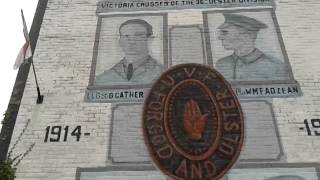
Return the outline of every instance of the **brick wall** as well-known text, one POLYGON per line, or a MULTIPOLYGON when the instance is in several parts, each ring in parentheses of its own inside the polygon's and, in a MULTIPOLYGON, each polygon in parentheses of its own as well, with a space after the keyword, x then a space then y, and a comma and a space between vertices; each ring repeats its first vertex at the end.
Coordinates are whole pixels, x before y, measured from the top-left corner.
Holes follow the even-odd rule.
MULTIPOLYGON (((44 96, 43 104, 36 105, 36 90, 34 78, 30 72, 27 82, 13 134, 12 143, 16 140, 26 123, 30 118, 30 123, 26 130, 21 142, 14 151, 14 155, 25 152, 31 144, 35 143, 33 150, 19 164, 16 175, 18 180, 36 179, 61 180, 75 180, 77 168, 91 168, 112 166, 112 161, 108 158, 110 142, 110 132, 112 128, 112 105, 108 103, 91 103, 84 101, 86 89, 89 83, 98 18, 96 12, 98 1, 74 0, 49 0, 34 55, 34 61, 41 90, 44 96), (47 126, 69 126, 69 134, 76 126, 81 126, 82 135, 78 143, 75 136, 68 136, 67 142, 44 142, 47 126), (91 133, 85 137, 83 133, 91 133)), ((302 97, 280 98, 273 98, 271 102, 283 149, 286 163, 316 163, 320 161, 319 151, 320 145, 318 136, 307 136, 306 131, 298 129, 305 126, 304 119, 320 119, 319 109, 320 105, 320 62, 318 58, 320 54, 320 38, 318 34, 320 27, 320 2, 313 0, 277 0, 276 5, 276 17, 279 23, 285 46, 295 78, 299 83, 303 93, 302 97)), ((199 12, 169 13, 169 25, 203 24, 199 12)), ((272 171, 264 171, 272 175, 272 171)))

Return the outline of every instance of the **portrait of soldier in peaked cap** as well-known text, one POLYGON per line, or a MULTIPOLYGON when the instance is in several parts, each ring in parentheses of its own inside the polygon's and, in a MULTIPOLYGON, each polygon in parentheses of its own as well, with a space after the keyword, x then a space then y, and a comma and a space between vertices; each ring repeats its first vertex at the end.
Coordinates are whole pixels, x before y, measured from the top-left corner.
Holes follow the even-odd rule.
MULTIPOLYGON (((141 18, 128 18, 118 24, 117 28, 117 35, 113 35, 113 39, 117 39, 116 43, 118 43, 114 45, 118 46, 122 57, 118 56, 119 59, 114 58, 113 53, 106 54, 104 59, 100 58, 101 64, 105 62, 108 63, 109 59, 113 58, 115 63, 111 64, 102 71, 97 73, 94 80, 94 85, 101 86, 128 85, 134 85, 149 84, 159 76, 163 70, 163 64, 159 63, 162 61, 157 59, 150 54, 150 42, 153 41, 154 36, 154 28, 148 21, 141 18)), ((98 63, 96 69, 101 69, 98 63)), ((103 47, 103 49, 110 48, 110 46, 106 47, 103 47)))
POLYGON ((217 69, 227 80, 236 81, 254 81, 277 80, 289 80, 289 74, 287 65, 282 61, 272 56, 267 54, 262 50, 256 47, 256 41, 260 31, 268 28, 268 25, 256 19, 246 16, 237 14, 225 13, 223 15, 225 20, 224 23, 218 26, 218 34, 217 38, 221 41, 223 48, 232 52, 230 55, 218 59, 215 65, 217 69))

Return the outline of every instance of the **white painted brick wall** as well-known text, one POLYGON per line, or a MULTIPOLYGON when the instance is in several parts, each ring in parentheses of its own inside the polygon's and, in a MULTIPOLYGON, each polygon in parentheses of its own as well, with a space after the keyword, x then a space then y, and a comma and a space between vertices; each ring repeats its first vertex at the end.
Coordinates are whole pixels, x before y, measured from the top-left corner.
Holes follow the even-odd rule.
POLYGON ((50 0, 46 11, 34 57, 34 61, 37 72, 40 87, 45 97, 43 104, 39 105, 35 104, 36 92, 34 79, 31 73, 30 73, 23 97, 13 139, 14 140, 27 119, 32 119, 23 139, 23 143, 19 145, 15 152, 19 153, 23 152, 31 142, 37 143, 33 150, 21 163, 18 168, 17 175, 17 179, 48 179, 55 180, 59 179, 68 180, 75 180, 76 167, 106 166, 106 149, 108 145, 108 138, 110 122, 110 104, 104 104, 84 103, 84 93, 89 80, 90 70, 91 66, 97 21, 97 16, 95 15, 96 5, 97 1, 87 1, 83 0, 71 1, 69 5, 60 3, 59 1, 50 0), (90 132, 92 136, 86 137, 82 136, 80 142, 76 142, 74 137, 66 142, 50 143, 44 143, 45 128, 48 126, 60 125, 74 127, 82 125, 82 132, 90 132))
MULTIPOLYGON (((52 180, 75 180, 76 167, 102 167, 108 165, 107 158, 111 113, 111 105, 107 103, 84 103, 84 93, 89 81, 97 21, 97 17, 95 13, 97 0, 67 0, 61 1, 49 0, 36 49, 34 56, 34 61, 41 91, 44 95, 44 103, 36 106, 36 90, 34 78, 30 71, 15 127, 12 141, 13 143, 29 118, 30 124, 18 147, 14 151, 14 155, 22 153, 35 141, 35 146, 31 153, 22 161, 17 170, 17 180, 47 179, 52 180), (76 142, 74 137, 66 142, 44 143, 45 127, 59 125, 74 127, 79 125, 83 126, 82 132, 90 132, 91 136, 87 137, 81 136, 80 142, 76 142)), ((295 98, 273 99, 273 105, 283 145, 288 162, 320 162, 320 150, 319 136, 307 137, 305 132, 299 131, 299 127, 304 127, 303 120, 307 118, 320 118, 320 49, 320 38, 319 34, 320 24, 320 0, 278 0, 276 13, 286 48, 295 78, 300 83, 304 96, 295 98)), ((194 22, 198 22, 199 14, 197 14, 194 22)), ((173 18, 173 22, 178 20, 173 18)))
POLYGON ((320 99, 319 95, 320 91, 319 87, 320 79, 320 63, 319 58, 320 54, 319 50, 320 46, 320 36, 318 35, 320 26, 319 11, 320 5, 319 1, 306 0, 302 1, 282 0, 277 2, 277 8, 276 13, 289 58, 293 71, 296 80, 300 83, 303 93, 303 97, 280 99, 274 100, 274 111, 276 112, 279 129, 288 162, 320 162, 320 157, 316 155, 319 151, 320 144, 319 141, 319 137, 307 137, 305 132, 299 134, 299 127, 304 127, 303 122, 304 119, 319 118, 320 114, 319 110, 320 104, 320 99))

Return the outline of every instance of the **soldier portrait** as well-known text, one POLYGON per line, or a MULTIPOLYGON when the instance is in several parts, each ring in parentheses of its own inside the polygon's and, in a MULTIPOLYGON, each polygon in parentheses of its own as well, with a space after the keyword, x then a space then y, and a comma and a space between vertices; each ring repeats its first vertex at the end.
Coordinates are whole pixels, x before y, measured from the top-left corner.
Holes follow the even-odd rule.
MULTIPOLYGON (((162 40, 162 33, 163 24, 159 23, 154 27, 150 18, 148 20, 140 17, 136 17, 134 18, 126 18, 121 22, 118 21, 117 27, 113 26, 113 30, 117 32, 112 35, 104 36, 102 31, 104 30, 108 31, 108 29, 101 27, 100 40, 102 39, 109 42, 109 44, 101 42, 99 44, 97 62, 94 83, 95 86, 139 85, 149 84, 153 81, 158 78, 158 77, 164 69, 163 61, 162 48, 159 48, 162 40), (157 44, 152 47, 152 43, 156 38, 157 44), (111 45, 110 41, 112 41, 116 44, 111 45)), ((160 18, 155 18, 155 20, 159 19, 161 22, 160 18)), ((107 26, 112 26, 112 24, 108 24, 107 26)))
POLYGON ((284 55, 280 46, 276 30, 272 21, 272 17, 265 12, 266 20, 268 22, 264 22, 260 19, 237 13, 222 13, 223 21, 214 27, 210 26, 210 22, 215 20, 209 16, 208 20, 209 22, 209 32, 213 31, 210 28, 215 28, 215 33, 214 37, 210 37, 213 54, 215 67, 227 80, 234 81, 253 81, 257 82, 262 81, 287 81, 291 79, 289 65, 284 59, 284 55), (225 53, 218 54, 220 50, 225 53))

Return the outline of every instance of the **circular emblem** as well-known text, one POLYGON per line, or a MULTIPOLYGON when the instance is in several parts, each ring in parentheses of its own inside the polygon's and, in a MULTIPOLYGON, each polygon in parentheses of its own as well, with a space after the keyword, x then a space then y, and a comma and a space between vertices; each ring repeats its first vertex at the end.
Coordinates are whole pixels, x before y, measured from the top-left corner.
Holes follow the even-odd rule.
POLYGON ((183 64, 174 67, 162 74, 159 80, 157 80, 151 89, 145 101, 143 115, 143 130, 145 141, 151 156, 156 165, 166 174, 171 177, 176 179, 201 180, 215 180, 221 178, 232 166, 238 157, 243 143, 244 131, 244 124, 242 112, 237 98, 230 86, 220 74, 208 66, 197 64, 183 64))

